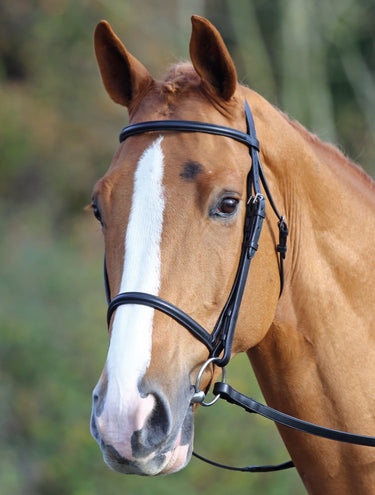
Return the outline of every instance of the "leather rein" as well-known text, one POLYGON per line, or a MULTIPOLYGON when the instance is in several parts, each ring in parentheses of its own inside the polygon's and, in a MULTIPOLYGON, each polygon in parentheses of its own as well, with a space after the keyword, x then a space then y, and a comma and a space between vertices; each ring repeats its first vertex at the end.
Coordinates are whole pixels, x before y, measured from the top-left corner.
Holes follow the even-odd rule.
MULTIPOLYGON (((107 322, 109 327, 114 311, 121 305, 130 304, 146 305, 165 313, 184 327, 206 346, 209 352, 209 358, 200 370, 191 402, 207 406, 214 404, 220 397, 228 402, 242 407, 248 412, 259 414, 277 423, 314 435, 346 443, 375 447, 375 437, 357 435, 328 428, 304 421, 276 410, 236 391, 225 382, 225 367, 230 361, 235 328, 251 262, 258 248, 258 243, 265 215, 265 206, 267 198, 278 220, 279 240, 276 250, 279 254, 280 296, 284 286, 284 271, 283 262, 286 256, 288 228, 284 217, 280 215, 275 205, 264 174, 259 157, 259 144, 251 111, 245 100, 245 112, 247 127, 247 133, 231 128, 204 122, 173 120, 150 121, 129 125, 120 132, 120 143, 132 136, 155 131, 174 132, 197 132, 218 135, 231 138, 248 146, 252 165, 247 177, 247 200, 241 252, 235 279, 230 294, 213 330, 209 332, 182 310, 171 303, 157 296, 141 292, 130 292, 120 293, 111 300, 109 283, 105 259, 104 260, 104 274, 105 288, 108 305, 107 322), (222 381, 215 383, 212 391, 216 398, 210 402, 204 402, 206 394, 200 387, 200 381, 206 367, 211 364, 221 367, 223 371, 222 381), (265 195, 261 192, 261 183, 264 189, 265 195)), ((235 467, 229 466, 212 461, 193 452, 196 457, 215 466, 231 470, 247 472, 257 472, 276 471, 294 467, 293 461, 289 461, 278 465, 235 467)))

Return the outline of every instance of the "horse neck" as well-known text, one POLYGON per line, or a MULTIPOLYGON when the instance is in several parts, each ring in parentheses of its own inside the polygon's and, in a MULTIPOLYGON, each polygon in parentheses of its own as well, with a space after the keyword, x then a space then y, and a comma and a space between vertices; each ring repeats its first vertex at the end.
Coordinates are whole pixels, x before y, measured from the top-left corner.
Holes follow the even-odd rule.
POLYGON ((282 191, 278 188, 287 216, 290 232, 290 249, 287 262, 287 296, 280 302, 275 322, 290 321, 290 314, 286 319, 287 306, 293 305, 294 324, 302 335, 315 346, 326 346, 331 339, 335 342, 335 349, 341 346, 348 351, 347 344, 372 330, 373 322, 374 292, 375 284, 372 274, 375 267, 374 233, 375 229, 375 183, 355 165, 351 163, 334 147, 323 143, 300 126, 287 121, 291 128, 291 132, 298 147, 291 150, 281 167, 285 177, 282 191))
MULTIPOLYGON (((270 177, 272 191, 284 209, 290 230, 289 243, 286 265, 286 285, 278 306, 273 324, 263 341, 248 353, 266 399, 272 406, 303 419, 335 428, 375 436, 375 401, 373 391, 373 378, 375 374, 375 347, 372 343, 374 330, 375 284, 373 275, 375 268, 375 214, 374 186, 371 180, 346 160, 340 152, 323 144, 273 109, 277 125, 275 135, 268 140, 259 135, 260 142, 264 144, 263 156, 266 176, 270 177), (268 150, 266 142, 272 143, 268 150)), ((311 493, 372 493, 375 480, 375 470, 370 471, 364 467, 368 462, 375 463, 375 449, 348 446, 299 434, 284 428, 279 429, 306 485, 311 493)), ((264 126, 258 126, 265 134, 271 123, 264 119, 264 126)))

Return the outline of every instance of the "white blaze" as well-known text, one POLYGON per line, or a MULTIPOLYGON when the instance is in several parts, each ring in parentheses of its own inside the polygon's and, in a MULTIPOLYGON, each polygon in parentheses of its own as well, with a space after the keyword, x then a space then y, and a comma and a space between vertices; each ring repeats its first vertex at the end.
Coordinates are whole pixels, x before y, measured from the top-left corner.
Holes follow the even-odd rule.
MULTIPOLYGON (((164 158, 161 146, 162 138, 160 137, 141 155, 135 174, 131 211, 125 238, 125 255, 120 292, 138 291, 158 295, 160 284, 160 246, 162 233, 164 204, 163 185, 164 158)), ((123 305, 116 309, 107 360, 108 384, 106 402, 106 407, 117 409, 118 421, 121 415, 132 410, 140 400, 138 385, 145 373, 151 358, 152 330, 154 309, 140 305, 123 305)), ((141 423, 145 419, 136 414, 135 423, 141 423)), ((153 407, 151 402, 144 410, 144 416, 148 413, 147 409, 153 407)))

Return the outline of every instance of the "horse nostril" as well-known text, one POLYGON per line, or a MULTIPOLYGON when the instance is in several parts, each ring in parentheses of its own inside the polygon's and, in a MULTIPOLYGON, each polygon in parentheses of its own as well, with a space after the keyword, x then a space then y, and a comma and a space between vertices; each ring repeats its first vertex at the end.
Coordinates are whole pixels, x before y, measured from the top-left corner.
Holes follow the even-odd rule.
POLYGON ((147 422, 147 426, 151 431, 155 432, 155 438, 157 442, 159 438, 164 438, 170 433, 171 421, 171 415, 169 406, 166 400, 159 397, 155 397, 155 406, 147 422))
POLYGON ((91 415, 90 429, 91 433, 94 438, 94 439, 98 439, 99 436, 95 418, 94 414, 91 415))
POLYGON ((95 415, 95 416, 99 417, 102 413, 103 412, 104 402, 105 396, 98 393, 94 390, 92 397, 92 410, 95 415))
POLYGON ((171 433, 172 422, 170 408, 168 403, 165 398, 158 395, 152 394, 155 400, 155 404, 143 428, 134 432, 131 438, 131 443, 133 455, 135 457, 144 457, 154 452, 155 448, 163 442, 171 433))

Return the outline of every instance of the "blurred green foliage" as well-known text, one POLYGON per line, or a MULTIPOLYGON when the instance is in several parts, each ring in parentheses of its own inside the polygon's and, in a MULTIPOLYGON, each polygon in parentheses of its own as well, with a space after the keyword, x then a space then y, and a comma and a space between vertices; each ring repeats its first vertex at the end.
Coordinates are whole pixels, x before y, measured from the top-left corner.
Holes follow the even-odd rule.
MULTIPOLYGON (((105 170, 117 145, 117 133, 126 122, 125 110, 110 102, 101 85, 92 48, 92 32, 99 19, 107 18, 132 52, 158 77, 169 63, 187 57, 191 13, 207 16, 220 29, 235 60, 239 78, 326 139, 333 140, 373 174, 375 134, 374 0, 237 0, 167 0, 163 1, 91 0, 2 0, 0 4, 0 228, 0 492, 17 495, 169 494, 182 493, 227 494, 229 490, 237 493, 300 494, 305 492, 295 472, 252 475, 220 471, 195 460, 182 472, 165 478, 149 479, 122 476, 109 470, 102 461, 100 451, 89 433, 90 395, 104 363, 107 346, 101 267, 102 243, 99 227, 83 208, 90 201, 91 186, 105 170)), ((222 405, 209 410, 198 410, 196 421, 196 448, 201 454, 232 464, 281 462, 288 457, 273 424, 222 405)), ((246 393, 261 397, 249 367, 241 356, 229 369, 231 381, 246 393)))

